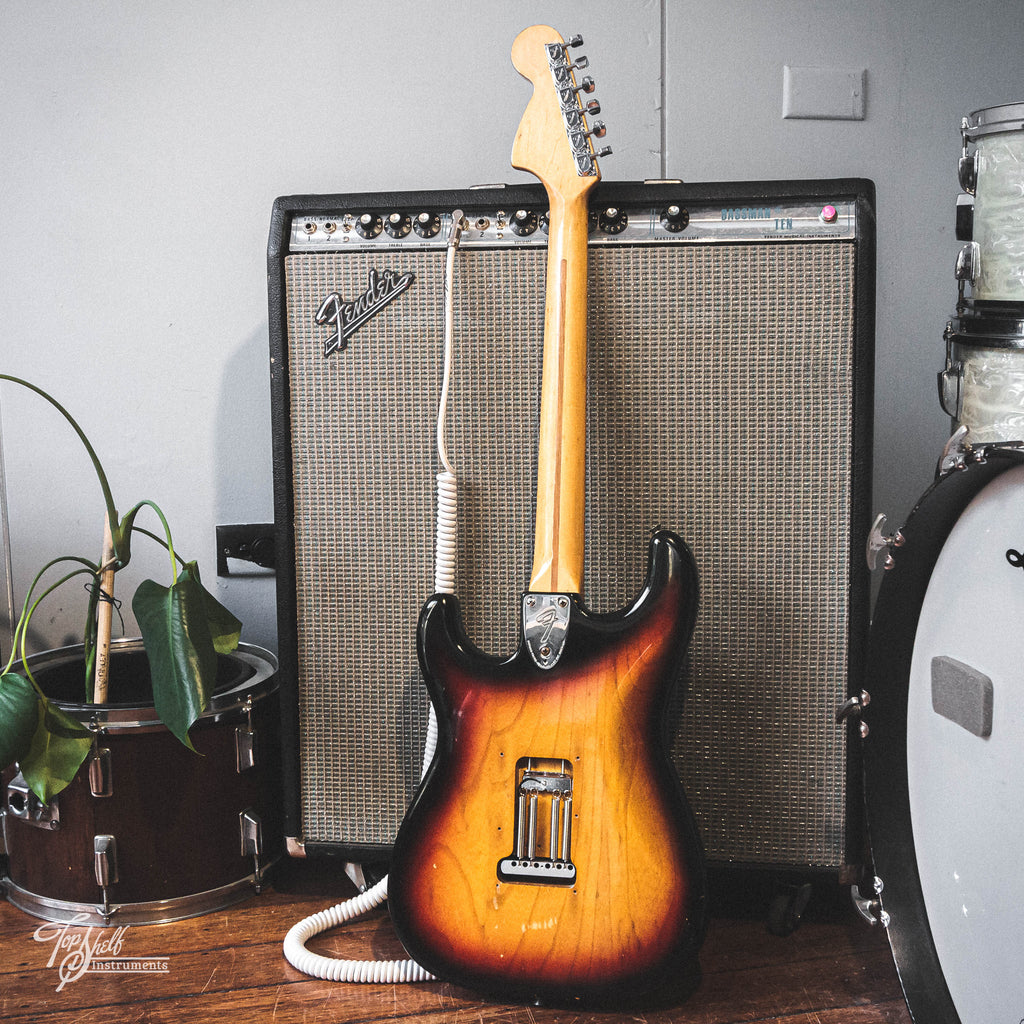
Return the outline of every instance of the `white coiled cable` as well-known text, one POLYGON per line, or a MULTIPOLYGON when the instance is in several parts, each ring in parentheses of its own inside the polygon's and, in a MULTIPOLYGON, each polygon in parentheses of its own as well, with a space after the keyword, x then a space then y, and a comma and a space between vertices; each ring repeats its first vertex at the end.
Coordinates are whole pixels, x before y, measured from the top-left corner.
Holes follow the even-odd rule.
POLYGON ((463 212, 455 209, 447 249, 446 268, 443 288, 444 306, 444 367, 437 422, 437 448, 443 471, 437 474, 437 503, 434 593, 453 593, 455 584, 457 497, 457 483, 454 469, 448 457, 446 438, 447 408, 453 349, 453 293, 454 261, 462 230, 463 212))
POLYGON ((284 955, 291 965, 306 974, 325 980, 354 983, 400 983, 430 981, 435 977, 411 960, 365 961, 334 958, 314 953, 306 949, 305 943, 314 936, 365 914, 387 900, 387 876, 357 896, 304 919, 290 929, 284 940, 284 955))
MULTIPOLYGON (((339 959, 314 953, 305 947, 310 938, 368 913, 386 901, 388 880, 387 876, 357 896, 303 919, 291 928, 284 939, 283 951, 288 963, 305 974, 325 980, 349 983, 408 983, 434 980, 434 976, 411 959, 370 961, 339 959)), ((452 283, 455 253, 462 233, 463 212, 455 210, 448 242, 444 286, 444 370, 437 425, 438 451, 444 471, 437 474, 437 517, 435 563, 435 593, 453 593, 455 579, 457 492, 455 473, 448 456, 445 434, 445 426, 453 344, 453 314, 452 283)), ((422 775, 426 772, 433 759, 437 741, 437 720, 431 705, 424 749, 422 775)))
POLYGON ((454 529, 457 516, 457 486, 455 474, 447 470, 436 474, 437 490, 436 557, 434 588, 435 593, 454 593, 456 552, 454 529))

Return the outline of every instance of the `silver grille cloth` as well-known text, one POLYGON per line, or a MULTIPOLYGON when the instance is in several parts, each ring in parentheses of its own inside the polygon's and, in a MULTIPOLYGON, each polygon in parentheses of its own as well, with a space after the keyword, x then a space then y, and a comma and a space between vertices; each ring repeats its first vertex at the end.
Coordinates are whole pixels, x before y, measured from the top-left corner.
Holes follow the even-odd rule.
MULTIPOLYGON (((689 656, 686 706, 675 732, 673 754, 712 861, 835 866, 844 863, 845 763, 843 730, 831 725, 831 712, 845 697, 848 638, 854 245, 830 242, 591 249, 586 601, 597 612, 627 604, 643 583, 649 532, 658 525, 676 529, 693 548, 701 573, 702 606, 689 656)), ((415 619, 432 585, 436 403, 440 384, 443 252, 297 254, 286 258, 299 641, 303 839, 345 845, 390 843, 418 779, 427 708, 414 649, 415 619), (370 269, 415 273, 413 287, 354 335, 347 350, 324 360, 313 314, 328 291, 351 297, 364 290, 370 269)), ((456 258, 455 363, 450 404, 450 449, 460 477, 459 594, 469 634, 486 652, 510 653, 517 643, 519 595, 527 583, 532 553, 534 468, 542 338, 544 251, 471 251, 456 258)))

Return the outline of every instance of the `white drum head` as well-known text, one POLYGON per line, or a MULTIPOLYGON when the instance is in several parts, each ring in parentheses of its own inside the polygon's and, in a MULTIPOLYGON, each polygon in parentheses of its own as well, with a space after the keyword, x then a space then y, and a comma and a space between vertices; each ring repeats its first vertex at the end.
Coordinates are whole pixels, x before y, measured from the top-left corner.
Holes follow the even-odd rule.
POLYGON ((1024 465, 1019 451, 1001 451, 942 480, 926 495, 905 526, 906 545, 895 552, 896 564, 883 581, 872 629, 866 685, 872 697, 865 761, 871 840, 895 959, 914 1019, 929 1024, 1017 1024, 1024 1019, 1024 875, 1019 864, 1024 848, 1024 712, 1019 693, 1024 692, 1024 465))
POLYGON ((1018 1023, 1024 1016, 1024 873, 1020 865, 1024 841, 1024 559, 1010 555, 1021 564, 1011 565, 1006 553, 1024 551, 1024 467, 1013 468, 986 486, 967 508, 951 532, 932 573, 919 620, 911 670, 908 703, 907 766, 913 831, 923 894, 935 947, 962 1024, 1018 1023))

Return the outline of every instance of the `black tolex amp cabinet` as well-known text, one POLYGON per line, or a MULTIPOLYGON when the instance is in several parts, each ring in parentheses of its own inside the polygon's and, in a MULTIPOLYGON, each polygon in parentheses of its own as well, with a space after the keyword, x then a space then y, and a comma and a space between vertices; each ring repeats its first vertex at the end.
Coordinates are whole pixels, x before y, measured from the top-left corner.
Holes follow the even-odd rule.
MULTIPOLYGON (((700 826, 710 863, 778 869, 823 869, 843 876, 860 859, 858 770, 834 711, 857 690, 868 617, 868 584, 860 550, 868 529, 874 326, 874 214, 871 182, 833 180, 713 184, 601 182, 591 201, 586 602, 597 611, 626 605, 643 583, 648 535, 658 525, 675 529, 691 544, 701 572, 702 603, 690 650, 685 707, 671 720, 674 758, 700 826)), ((442 376, 446 246, 453 210, 462 209, 468 225, 453 263, 454 361, 448 410, 449 447, 461 481, 456 587, 472 639, 489 653, 510 653, 517 646, 519 597, 529 581, 545 273, 546 202, 539 186, 479 190, 287 197, 274 203, 269 260, 281 673, 285 706, 287 835, 293 854, 337 853, 358 861, 385 857, 420 776, 428 709, 414 648, 415 622, 433 581, 437 409, 442 376)))

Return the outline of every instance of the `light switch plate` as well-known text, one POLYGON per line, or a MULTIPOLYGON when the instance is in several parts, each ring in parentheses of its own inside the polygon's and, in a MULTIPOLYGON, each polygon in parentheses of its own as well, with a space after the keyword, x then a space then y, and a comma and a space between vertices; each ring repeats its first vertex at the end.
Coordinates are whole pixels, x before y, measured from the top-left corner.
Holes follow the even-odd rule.
POLYGON ((826 67, 796 67, 786 65, 784 69, 783 96, 783 118, 835 120, 863 120, 865 116, 865 99, 866 69, 826 67))

